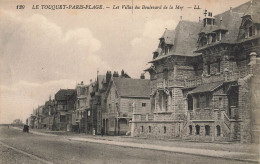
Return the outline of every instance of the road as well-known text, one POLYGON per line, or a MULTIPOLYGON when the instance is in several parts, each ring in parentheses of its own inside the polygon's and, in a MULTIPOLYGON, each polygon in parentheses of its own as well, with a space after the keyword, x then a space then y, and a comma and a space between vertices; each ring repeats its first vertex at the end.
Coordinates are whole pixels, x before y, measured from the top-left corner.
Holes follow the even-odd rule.
POLYGON ((70 163, 74 164, 89 163, 87 164, 95 163, 110 164, 108 163, 141 164, 175 163, 186 164, 190 163, 194 164, 209 163, 213 164, 218 163, 232 163, 237 164, 245 162, 227 160, 221 159, 197 156, 182 154, 151 150, 125 147, 102 144, 84 142, 70 141, 64 136, 42 136, 29 133, 24 133, 21 131, 14 129, 9 129, 6 127, 0 127, 0 164, 13 164, 18 163, 31 164, 54 163, 60 164, 70 163))

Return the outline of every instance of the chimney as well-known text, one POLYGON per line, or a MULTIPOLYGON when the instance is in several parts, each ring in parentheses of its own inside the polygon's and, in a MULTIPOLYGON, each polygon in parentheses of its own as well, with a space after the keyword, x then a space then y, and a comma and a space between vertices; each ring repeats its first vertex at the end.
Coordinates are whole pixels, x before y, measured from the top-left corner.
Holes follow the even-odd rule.
POLYGON ((144 73, 141 73, 140 79, 145 79, 145 77, 144 73))
POLYGON ((112 75, 111 71, 107 71, 106 76, 106 83, 110 83, 109 82, 111 79, 112 75))
POLYGON ((180 21, 182 21, 182 16, 180 16, 180 21))
POLYGON ((84 83, 85 82, 81 81, 81 85, 84 85, 84 83))
POLYGON ((201 17, 199 17, 199 23, 201 21, 201 17))
POLYGON ((90 79, 90 85, 92 83, 92 79, 90 79))
POLYGON ((121 73, 121 77, 125 76, 124 75, 124 70, 122 69, 121 73))
POLYGON ((232 7, 230 7, 230 12, 232 12, 232 7))
POLYGON ((113 76, 114 77, 119 77, 119 75, 117 71, 114 71, 113 76))

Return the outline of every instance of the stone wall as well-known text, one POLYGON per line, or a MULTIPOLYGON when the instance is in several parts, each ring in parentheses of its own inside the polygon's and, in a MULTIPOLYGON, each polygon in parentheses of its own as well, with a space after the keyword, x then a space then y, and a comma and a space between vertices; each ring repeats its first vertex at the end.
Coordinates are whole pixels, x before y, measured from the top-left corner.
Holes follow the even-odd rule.
POLYGON ((155 138, 158 139, 170 139, 179 138, 181 134, 180 132, 182 128, 183 124, 182 122, 159 122, 161 123, 155 122, 141 122, 137 123, 131 123, 135 125, 134 130, 134 136, 137 137, 155 138))

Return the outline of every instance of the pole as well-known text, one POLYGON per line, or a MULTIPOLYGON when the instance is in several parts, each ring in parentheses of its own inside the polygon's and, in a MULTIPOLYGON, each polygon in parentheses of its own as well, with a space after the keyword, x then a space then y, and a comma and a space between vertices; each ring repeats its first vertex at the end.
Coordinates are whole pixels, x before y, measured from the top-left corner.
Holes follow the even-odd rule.
POLYGON ((119 123, 118 116, 118 110, 117 113, 117 132, 119 137, 119 126, 118 121, 119 123))

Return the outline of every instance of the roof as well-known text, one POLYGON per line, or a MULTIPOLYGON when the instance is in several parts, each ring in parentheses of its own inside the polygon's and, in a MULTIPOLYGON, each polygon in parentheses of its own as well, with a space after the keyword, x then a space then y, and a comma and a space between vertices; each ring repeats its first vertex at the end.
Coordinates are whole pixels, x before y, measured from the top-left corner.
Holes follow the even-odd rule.
POLYGON ((132 97, 149 98, 150 96, 150 80, 146 79, 138 79, 124 78, 120 78, 114 77, 113 80, 114 83, 117 91, 120 97, 132 97))
POLYGON ((194 56, 194 55, 193 51, 196 49, 197 45, 198 34, 201 27, 201 23, 199 22, 184 21, 180 21, 175 30, 176 32, 173 49, 170 50, 170 54, 176 55, 189 56, 194 56))
POLYGON ((161 54, 161 50, 160 46, 155 52, 159 52, 159 53, 158 57, 151 61, 149 62, 152 62, 160 60, 167 57, 175 55, 178 56, 196 56, 199 54, 193 52, 196 50, 197 46, 198 33, 200 32, 201 26, 202 26, 200 22, 195 22, 183 20, 181 21, 180 21, 175 29, 176 30, 168 30, 166 29, 162 37, 160 38, 168 38, 164 40, 169 43, 166 44, 169 44, 170 41, 173 46, 170 50, 170 51, 167 55, 161 54))
POLYGON ((190 90, 189 94, 202 93, 207 92, 211 92, 213 91, 222 85, 223 85, 223 81, 219 81, 221 82, 209 83, 200 85, 191 91, 190 90))
POLYGON ((247 16, 251 16, 252 19, 254 23, 260 23, 260 1, 255 0, 255 1, 252 2, 252 4, 250 4, 248 8, 243 17, 247 16))
POLYGON ((201 31, 202 32, 206 31, 208 33, 213 32, 217 30, 225 30, 229 31, 224 35, 226 36, 222 36, 222 40, 215 42, 211 44, 207 44, 203 46, 198 48, 198 50, 213 46, 217 44, 226 43, 231 44, 238 43, 239 29, 241 25, 242 21, 242 18, 249 15, 252 19, 254 23, 260 23, 260 1, 258 0, 254 0, 251 5, 251 2, 247 2, 237 7, 217 15, 214 17, 215 19, 216 24, 214 24, 218 27, 210 27, 213 25, 208 25, 202 28, 201 31), (222 21, 219 20, 223 19, 222 20, 222 21))
POLYGON ((163 38, 164 39, 166 44, 170 44, 173 45, 174 43, 175 33, 176 35, 175 30, 170 30, 166 29, 161 38, 163 38))
POLYGON ((60 89, 55 95, 55 100, 60 101, 64 101, 68 100, 71 96, 76 95, 76 90, 74 89, 60 89))

